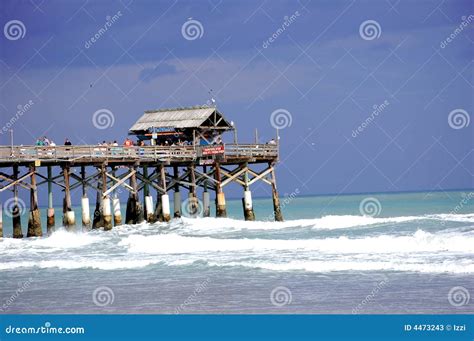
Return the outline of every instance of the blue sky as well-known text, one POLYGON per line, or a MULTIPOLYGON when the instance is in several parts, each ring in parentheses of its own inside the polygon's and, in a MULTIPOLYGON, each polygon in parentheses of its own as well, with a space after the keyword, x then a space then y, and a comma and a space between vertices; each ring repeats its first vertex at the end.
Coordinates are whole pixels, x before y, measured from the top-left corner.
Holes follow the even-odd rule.
MULTIPOLYGON (((37 136, 47 135, 61 144, 66 136, 77 144, 124 138, 128 129, 144 110, 150 109, 205 104, 212 88, 220 110, 238 126, 239 142, 251 142, 256 127, 262 140, 269 140, 275 133, 274 124, 281 124, 281 160, 277 172, 281 195, 297 189, 302 194, 342 193, 472 188, 474 183, 473 122, 466 124, 474 113, 473 86, 474 16, 474 3, 470 1, 215 1, 15 1, 3 0, 0 5, 0 23, 5 28, 13 20, 21 21, 20 36, 4 32, 0 37, 0 125, 7 124, 20 106, 32 101, 32 105, 13 126, 16 144, 31 144, 37 136), (113 126, 102 130, 95 128, 91 117, 99 109, 110 109, 114 117, 113 126), (186 37, 181 28, 197 23, 197 36, 186 37), (288 119, 272 123, 271 116, 274 111, 288 119), (100 38, 89 43, 97 33, 100 38), (464 23, 463 30, 454 31, 464 23), (362 131, 354 133, 363 124, 362 131)), ((0 134, 0 144, 9 144, 9 135, 0 134)), ((256 188, 257 194, 266 195, 268 188, 256 188)))

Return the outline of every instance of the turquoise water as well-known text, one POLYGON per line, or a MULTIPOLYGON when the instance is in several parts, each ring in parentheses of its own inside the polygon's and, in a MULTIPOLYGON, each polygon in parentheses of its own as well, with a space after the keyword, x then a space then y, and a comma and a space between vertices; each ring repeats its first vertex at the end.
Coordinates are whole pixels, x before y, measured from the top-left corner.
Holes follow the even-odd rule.
MULTIPOLYGON (((228 200, 228 218, 183 218, 167 223, 124 225, 112 230, 70 233, 59 229, 49 237, 17 239, 7 238, 0 239, 0 311, 12 313, 54 312, 59 313, 367 313, 474 313, 472 298, 474 291, 474 192, 434 192, 429 193, 380 194, 308 197, 288 196, 281 199, 285 222, 271 222, 271 200, 254 198, 254 206, 258 222, 244 222, 240 200, 228 200)), ((11 223, 4 212, 5 236, 11 235, 11 223)), ((60 210, 56 209, 56 222, 60 221, 60 210)), ((76 220, 80 220, 80 212, 76 207, 76 220)), ((26 228, 26 216, 22 221, 26 228)))

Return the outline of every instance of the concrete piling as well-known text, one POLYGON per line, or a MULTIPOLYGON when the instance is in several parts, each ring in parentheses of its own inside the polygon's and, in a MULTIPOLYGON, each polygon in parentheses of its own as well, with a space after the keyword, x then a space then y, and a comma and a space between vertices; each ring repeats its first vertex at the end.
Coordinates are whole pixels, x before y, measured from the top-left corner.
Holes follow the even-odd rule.
POLYGON ((101 211, 102 207, 102 198, 101 194, 98 190, 96 193, 96 202, 93 219, 92 228, 93 229, 99 229, 102 225, 103 227, 103 216, 101 211))
POLYGON ((210 217, 210 194, 207 190, 203 192, 203 217, 210 217))
MULTIPOLYGON (((129 197, 127 201, 126 218, 126 224, 135 224, 139 222, 139 216, 141 208, 138 202, 138 197, 137 184, 136 175, 137 174, 133 173, 130 178, 130 186, 132 189, 130 193, 129 197)), ((130 167, 130 172, 135 172, 136 168, 134 167, 130 167)))
POLYGON ((102 203, 101 207, 102 219, 102 224, 105 231, 112 229, 112 216, 111 205, 110 196, 106 195, 107 189, 107 170, 105 162, 101 167, 102 183, 102 190, 101 197, 102 203))
POLYGON ((152 223, 154 223, 156 220, 156 216, 154 210, 153 203, 153 199, 151 195, 148 195, 144 197, 145 207, 146 218, 147 222, 152 223))
POLYGON ((2 203, 0 203, 0 238, 3 238, 3 212, 2 203))
POLYGON ((164 222, 169 222, 170 220, 170 203, 168 194, 165 194, 161 196, 162 206, 162 218, 164 222))
POLYGON ((90 228, 90 203, 88 197, 84 196, 82 196, 81 200, 82 220, 82 225, 84 230, 89 230, 90 228))
POLYGON ((281 210, 279 198, 276 183, 276 178, 274 170, 272 165, 270 165, 271 169, 272 183, 272 196, 274 211, 274 217, 275 221, 283 221, 283 216, 281 210))
POLYGON ((114 222, 114 226, 120 226, 122 223, 121 209, 120 205, 120 201, 118 197, 114 197, 112 201, 113 208, 114 222))
POLYGON ((63 166, 63 173, 65 189, 64 188, 65 194, 63 210, 63 224, 68 231, 73 231, 75 228, 75 214, 72 208, 70 190, 70 169, 69 165, 63 166))
POLYGON ((54 231, 55 227, 55 212, 53 204, 52 180, 52 167, 48 165, 47 170, 47 177, 48 181, 47 185, 48 189, 48 199, 47 220, 47 234, 49 235, 54 231))
POLYGON ((112 228, 112 221, 111 202, 109 196, 106 196, 102 201, 102 206, 103 222, 103 226, 104 230, 111 230, 112 228))
POLYGON ((243 208, 244 214, 244 219, 248 221, 254 221, 255 219, 255 214, 253 209, 253 205, 251 192, 249 188, 248 166, 247 162, 244 165, 245 169, 244 176, 244 196, 242 199, 243 208))
POLYGON ((149 191, 149 186, 146 180, 148 180, 148 168, 145 164, 143 167, 143 176, 145 180, 143 188, 144 213, 144 217, 146 221, 150 223, 154 223, 156 220, 156 216, 153 205, 153 199, 149 191))
POLYGON ((160 173, 161 183, 164 193, 161 197, 161 215, 162 221, 167 222, 171 221, 170 220, 170 206, 169 197, 167 193, 167 189, 166 176, 165 169, 163 165, 160 165, 160 173))
POLYGON ((216 191, 216 217, 227 217, 226 204, 224 192, 222 190, 221 184, 220 167, 219 163, 216 162, 215 169, 216 191))
POLYGON ((36 169, 34 165, 31 165, 29 170, 31 174, 30 177, 31 184, 30 193, 30 208, 28 224, 27 237, 38 237, 42 236, 41 219, 41 215, 38 206, 38 201, 36 181, 36 169))
POLYGON ((81 165, 81 171, 82 189, 81 206, 82 218, 82 222, 83 230, 90 230, 91 226, 90 225, 90 204, 89 200, 87 196, 85 178, 86 173, 85 172, 85 167, 81 165))
MULTIPOLYGON (((203 185, 204 189, 203 190, 203 217, 210 217, 210 195, 208 191, 207 184, 207 179, 205 179, 203 185)), ((205 166, 203 166, 203 173, 206 174, 207 174, 207 167, 205 166)))
MULTIPOLYGON (((23 238, 23 234, 21 224, 21 212, 18 203, 18 190, 17 185, 14 185, 14 190, 13 188, 14 196, 14 204, 11 211, 13 228, 13 238, 23 238)), ((18 180, 18 165, 14 165, 13 168, 13 180, 16 181, 18 180)))
POLYGON ((178 167, 174 165, 173 170, 173 176, 175 181, 174 190, 174 195, 173 199, 174 207, 174 218, 180 218, 181 216, 181 197, 178 180, 178 167))
POLYGON ((244 214, 244 219, 247 221, 253 221, 255 220, 255 216, 254 212, 253 207, 251 192, 250 190, 245 190, 244 192, 244 196, 242 199, 244 214))

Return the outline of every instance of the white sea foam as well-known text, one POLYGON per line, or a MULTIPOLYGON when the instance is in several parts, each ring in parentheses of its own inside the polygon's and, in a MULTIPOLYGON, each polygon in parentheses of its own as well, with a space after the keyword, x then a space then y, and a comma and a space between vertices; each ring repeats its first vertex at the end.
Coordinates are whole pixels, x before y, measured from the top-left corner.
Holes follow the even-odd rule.
POLYGON ((474 253, 474 237, 472 233, 463 235, 433 234, 419 230, 411 236, 397 236, 387 235, 359 238, 349 238, 344 236, 336 238, 288 240, 268 239, 223 239, 207 237, 188 237, 175 234, 168 234, 149 236, 132 235, 121 241, 120 245, 127 247, 129 252, 134 253, 169 254, 180 254, 185 253, 210 252, 263 251, 267 250, 278 251, 311 251, 336 254, 355 253, 401 253, 424 252, 457 252, 474 253))
POLYGON ((350 238, 344 230, 337 236, 302 239, 288 239, 277 232, 267 234, 267 238, 244 238, 237 234, 231 238, 224 234, 220 238, 200 235, 200 231, 208 233, 212 231, 236 231, 246 229, 274 229, 306 227, 313 229, 351 229, 388 223, 399 223, 424 219, 440 221, 469 222, 474 219, 474 214, 459 215, 448 214, 379 218, 355 216, 327 216, 320 218, 280 222, 248 222, 229 219, 216 219, 212 218, 175 220, 171 225, 162 224, 126 226, 106 232, 102 231, 75 234, 59 230, 49 237, 17 239, 7 238, 0 239, 0 270, 37 267, 41 268, 76 269, 88 268, 106 270, 134 269, 156 264, 171 266, 191 266, 195 261, 213 266, 239 266, 281 271, 295 270, 313 272, 346 271, 404 271, 462 273, 474 273, 474 230, 453 227, 437 232, 419 230, 407 235, 399 235, 390 232, 386 234, 357 234, 350 238))
POLYGON ((276 230, 288 228, 300 228, 309 227, 316 230, 325 230, 344 229, 358 227, 374 227, 381 224, 393 224, 424 220, 454 221, 463 222, 474 222, 474 214, 436 214, 434 215, 411 216, 389 217, 376 217, 356 215, 329 215, 319 218, 290 220, 282 222, 258 221, 246 221, 227 218, 222 219, 208 218, 200 218, 196 219, 182 218, 184 225, 184 229, 196 233, 212 233, 226 231, 255 230, 276 230))

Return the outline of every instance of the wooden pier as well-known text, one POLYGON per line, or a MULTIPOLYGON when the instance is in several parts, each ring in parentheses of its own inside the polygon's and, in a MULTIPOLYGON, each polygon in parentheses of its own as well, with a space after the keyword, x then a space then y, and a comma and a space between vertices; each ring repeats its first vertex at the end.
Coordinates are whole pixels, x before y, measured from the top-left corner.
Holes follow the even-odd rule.
MULTIPOLYGON (((69 230, 74 230, 78 224, 72 206, 71 191, 81 188, 82 228, 111 230, 113 225, 132 224, 143 222, 169 221, 172 217, 191 216, 210 216, 210 191, 215 192, 216 217, 227 217, 224 189, 229 183, 236 183, 243 188, 243 211, 245 220, 255 220, 250 187, 259 180, 271 186, 275 221, 283 221, 276 184, 275 165, 279 157, 279 147, 277 142, 269 144, 228 144, 222 143, 221 133, 234 129, 213 106, 149 111, 131 128, 129 134, 134 135, 141 141, 149 141, 151 145, 132 146, 112 145, 48 146, 0 146, 0 192, 13 191, 13 201, 9 214, 13 221, 13 238, 23 238, 18 202, 18 189, 30 190, 30 201, 27 237, 42 236, 37 188, 42 185, 48 185, 47 232, 51 233, 56 225, 53 203, 53 186, 59 186, 64 194, 63 200, 62 225, 69 230), (117 191, 128 191, 126 214, 123 221, 117 191), (96 192, 96 206, 91 220, 87 188, 96 192), (181 191, 184 187, 189 197, 182 202, 181 191), (169 194, 173 190, 174 206, 171 210, 169 194), (197 196, 198 187, 203 188, 201 201, 197 196), (158 145, 160 141, 170 141, 170 145, 158 145), (53 169, 60 167, 59 173, 53 177, 53 169), (189 141, 186 146, 181 141, 189 141), (91 168, 95 171, 87 173, 91 168)), ((3 236, 2 221, 0 217, 0 237, 3 236)))

